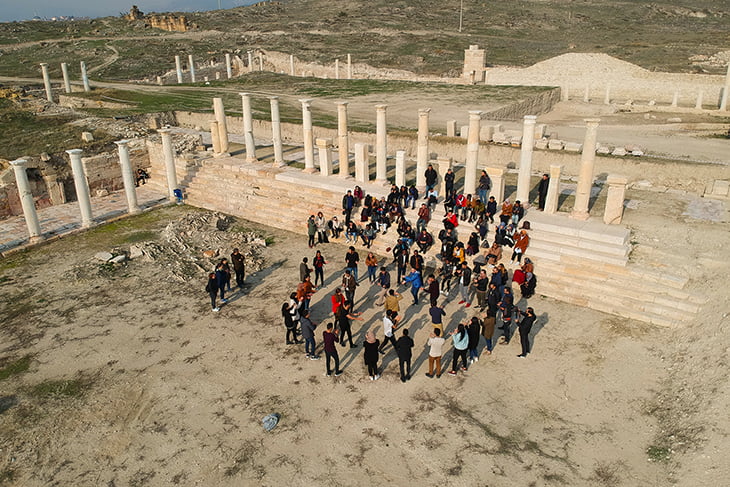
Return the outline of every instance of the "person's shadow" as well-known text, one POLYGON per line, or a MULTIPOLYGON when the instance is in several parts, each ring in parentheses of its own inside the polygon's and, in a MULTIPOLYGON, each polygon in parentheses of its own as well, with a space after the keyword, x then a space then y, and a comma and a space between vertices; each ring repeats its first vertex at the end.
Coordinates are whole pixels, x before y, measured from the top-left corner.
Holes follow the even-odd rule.
POLYGON ((536 317, 536 321, 533 325, 529 335, 530 343, 530 348, 529 352, 532 353, 535 345, 535 338, 549 322, 549 315, 546 311, 540 315, 536 317))

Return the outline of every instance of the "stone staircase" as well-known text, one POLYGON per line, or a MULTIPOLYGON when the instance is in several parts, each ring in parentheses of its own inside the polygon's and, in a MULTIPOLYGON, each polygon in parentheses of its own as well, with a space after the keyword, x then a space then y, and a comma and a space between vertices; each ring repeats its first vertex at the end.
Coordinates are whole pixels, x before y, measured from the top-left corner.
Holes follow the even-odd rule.
MULTIPOLYGON (((531 241, 526 254, 535 264, 539 294, 562 301, 599 310, 610 314, 664 326, 681 326, 696 320, 705 299, 684 290, 688 280, 638 267, 629 262, 630 232, 621 226, 608 226, 595 221, 582 222, 570 219, 565 215, 548 215, 529 209, 524 219, 531 222, 531 241)), ((341 199, 346 190, 354 187, 356 181, 335 176, 324 177, 288 167, 274 168, 267 164, 246 162, 238 158, 209 158, 187 166, 178 163, 178 174, 189 204, 234 215, 248 220, 300 234, 306 234, 306 222, 309 215, 322 211, 327 219, 335 215, 341 216, 341 199)), ((370 249, 377 254, 392 257, 387 249, 396 243, 397 233, 394 229, 383 235, 378 235, 370 249)), ((439 204, 428 227, 435 239, 444 216, 443 206, 439 204)), ((384 196, 389 190, 388 186, 367 183, 360 185, 365 192, 377 197, 384 196)), ((437 268, 438 242, 424 257, 427 267, 437 268)), ((465 242, 474 229, 472 224, 461 222, 457 229, 459 239, 465 242)), ((153 164, 153 183, 164 185, 164 169, 153 164)), ((406 216, 415 225, 415 211, 409 211, 406 216)), ((508 261, 511 252, 506 248, 504 261, 508 261)), ((490 243, 494 229, 490 224, 490 243)))

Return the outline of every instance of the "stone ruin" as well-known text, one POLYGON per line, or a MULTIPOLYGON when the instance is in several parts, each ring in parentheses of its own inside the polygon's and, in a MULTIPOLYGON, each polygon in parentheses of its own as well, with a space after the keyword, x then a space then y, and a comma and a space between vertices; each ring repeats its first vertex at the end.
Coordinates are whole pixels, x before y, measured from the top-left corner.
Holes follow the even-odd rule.
POLYGON ((124 18, 130 21, 144 21, 150 27, 173 32, 187 32, 191 26, 185 16, 167 15, 153 15, 155 14, 146 15, 135 5, 133 5, 128 14, 124 18))

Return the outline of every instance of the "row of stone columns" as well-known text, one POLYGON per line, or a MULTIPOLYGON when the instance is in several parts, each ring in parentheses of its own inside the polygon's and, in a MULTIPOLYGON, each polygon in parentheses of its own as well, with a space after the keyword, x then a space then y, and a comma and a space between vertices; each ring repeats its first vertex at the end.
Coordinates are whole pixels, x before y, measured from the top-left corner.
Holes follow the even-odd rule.
MULTIPOLYGON (((183 72, 181 56, 176 54, 175 61, 177 84, 183 84, 183 72)), ((196 77, 195 67, 193 55, 191 53, 188 57, 188 63, 191 82, 195 83, 197 78, 196 77)), ((231 79, 233 77, 232 68, 231 57, 230 53, 225 53, 225 66, 227 79, 231 79)), ((216 79, 220 79, 220 74, 216 72, 216 79)))
MULTIPOLYGON (((50 102, 54 102, 50 76, 47 63, 40 63, 45 92, 47 100, 50 102)), ((71 84, 69 75, 68 64, 64 62, 61 65, 64 89, 65 93, 71 93, 71 84)), ((82 83, 86 92, 90 91, 90 86, 85 62, 81 61, 80 63, 82 83)))

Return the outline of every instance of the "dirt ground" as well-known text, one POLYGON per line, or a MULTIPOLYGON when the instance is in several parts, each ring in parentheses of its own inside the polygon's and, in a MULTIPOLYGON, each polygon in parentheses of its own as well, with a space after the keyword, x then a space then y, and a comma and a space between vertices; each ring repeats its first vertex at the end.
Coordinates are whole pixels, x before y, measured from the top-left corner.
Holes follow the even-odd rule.
MULTIPOLYGON (((279 308, 296 284, 301 256, 313 256, 304 237, 240 221, 269 238, 261 271, 251 274, 218 314, 210 311, 203 274, 187 281, 176 279, 168 260, 146 261, 142 256, 116 268, 94 261, 94 254, 146 239, 160 242, 164 225, 196 209, 171 206, 132 220, 111 232, 100 228, 12 257, 0 263, 0 288, 3 293, 0 338, 0 484, 32 486, 51 485, 370 485, 374 483, 513 486, 518 485, 722 485, 730 476, 723 452, 728 451, 728 295, 721 282, 729 269, 722 250, 727 241, 727 207, 686 195, 632 191, 628 194, 636 209, 625 214, 636 248, 631 259, 691 275, 690 288, 707 292, 712 301, 694 327, 678 330, 664 329, 569 305, 538 295, 528 301, 539 317, 533 332, 533 351, 527 359, 518 358, 519 338, 496 348, 459 376, 428 379, 425 342, 430 328, 424 303, 410 307, 411 296, 403 286, 405 322, 415 341, 413 378, 405 384, 399 380, 398 362, 392 349, 382 358, 383 378, 374 382, 367 379, 361 349, 340 348, 343 376, 326 378, 324 361, 306 360, 302 345, 285 346, 279 308), (280 424, 271 432, 264 431, 260 420, 269 413, 281 414, 280 424)), ((328 261, 325 287, 314 295, 313 321, 329 322, 329 296, 340 281, 346 246, 335 242, 321 247, 328 261)), ((382 339, 381 315, 362 265, 356 304, 365 320, 352 323, 358 343, 371 328, 382 339)), ((455 291, 445 298, 448 330, 475 313, 460 306, 455 291)), ((449 345, 444 366, 451 364, 449 345)))

